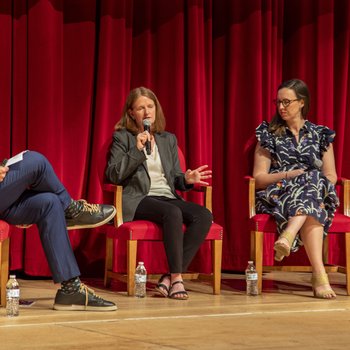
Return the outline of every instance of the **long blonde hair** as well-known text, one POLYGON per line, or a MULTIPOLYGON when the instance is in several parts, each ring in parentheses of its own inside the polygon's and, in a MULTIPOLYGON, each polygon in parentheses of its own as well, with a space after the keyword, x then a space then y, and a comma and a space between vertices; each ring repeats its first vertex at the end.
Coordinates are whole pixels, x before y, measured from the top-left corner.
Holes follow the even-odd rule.
POLYGON ((124 128, 134 134, 138 134, 139 130, 135 121, 129 113, 129 110, 133 108, 133 104, 138 98, 142 96, 146 97, 150 99, 154 102, 156 110, 155 121, 152 126, 152 132, 157 133, 165 131, 165 119, 162 108, 156 96, 150 89, 143 87, 139 87, 130 91, 125 104, 122 112, 122 116, 115 126, 115 130, 119 130, 124 128))

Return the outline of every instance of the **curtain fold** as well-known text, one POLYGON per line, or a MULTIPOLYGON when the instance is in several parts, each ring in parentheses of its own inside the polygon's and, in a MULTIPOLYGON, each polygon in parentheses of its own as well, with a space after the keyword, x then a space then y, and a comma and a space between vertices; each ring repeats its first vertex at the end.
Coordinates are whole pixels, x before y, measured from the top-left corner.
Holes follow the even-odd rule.
MULTIPOLYGON (((246 196, 243 177, 252 170, 252 159, 247 150, 254 140, 255 127, 262 121, 270 119, 274 112, 273 100, 278 86, 282 80, 298 77, 306 81, 311 91, 310 120, 333 128, 338 132, 334 146, 338 176, 350 177, 350 162, 347 152, 350 146, 347 134, 350 112, 349 100, 350 3, 346 0, 251 0, 172 0, 32 0, 20 1, 2 0, 0 4, 0 92, 1 157, 8 157, 24 149, 36 150, 46 155, 73 198, 86 198, 93 203, 107 200, 100 187, 99 168, 106 158, 102 151, 111 139, 115 123, 119 120, 125 99, 130 89, 140 86, 149 87, 156 93, 164 110, 168 130, 176 134, 190 169, 207 163, 213 171, 213 209, 215 221, 224 226, 223 270, 243 270, 249 257, 249 233, 246 227, 246 196)), ((36 228, 32 227, 24 233, 14 228, 11 243, 11 269, 23 269, 28 275, 50 276, 36 228)), ((101 276, 104 262, 105 237, 102 227, 95 230, 71 231, 70 236, 82 273, 101 276)), ((162 272, 167 266, 162 245, 143 244, 139 249, 149 271, 162 272)), ((210 270, 210 248, 204 244, 193 264, 194 269, 210 270)), ((330 262, 342 262, 339 240, 332 240, 330 246, 330 262)), ((117 271, 125 268, 125 246, 115 246, 117 271)), ((273 263, 272 238, 266 240, 265 263, 273 263)), ((288 260, 292 262, 305 260, 305 255, 299 253, 288 260)), ((197 195, 189 195, 189 199, 198 200, 197 195)))
POLYGON ((11 152, 11 137, 12 115, 11 102, 12 96, 12 43, 13 39, 12 24, 12 15, 11 0, 0 2, 0 53, 1 51, 0 60, 0 89, 1 95, 0 100, 1 136, 1 144, 4 154, 0 155, 4 157, 11 152))
POLYGON ((266 1, 244 2, 237 0, 214 3, 214 47, 213 51, 214 69, 213 79, 214 101, 213 118, 220 119, 219 124, 215 129, 216 145, 221 139, 220 152, 215 152, 219 158, 213 168, 216 174, 222 175, 213 179, 215 191, 219 191, 220 197, 215 196, 215 208, 225 208, 219 213, 215 212, 216 219, 220 222, 224 222, 225 232, 225 247, 222 266, 226 269, 244 269, 249 256, 249 248, 250 236, 246 228, 247 208, 247 195, 244 191, 243 177, 249 173, 248 169, 252 169, 252 156, 248 159, 245 153, 245 145, 254 135, 255 128, 261 121, 270 117, 273 112, 272 100, 281 77, 283 15, 282 17, 283 2, 266 1))

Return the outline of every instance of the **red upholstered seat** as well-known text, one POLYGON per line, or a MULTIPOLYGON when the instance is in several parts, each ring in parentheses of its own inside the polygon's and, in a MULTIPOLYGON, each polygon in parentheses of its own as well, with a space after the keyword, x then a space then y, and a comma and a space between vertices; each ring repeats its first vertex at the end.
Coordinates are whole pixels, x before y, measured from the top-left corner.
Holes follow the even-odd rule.
POLYGON ((0 242, 1 242, 8 238, 9 236, 9 225, 5 222, 1 220, 0 221, 0 242))
MULTIPOLYGON (((100 172, 100 180, 105 191, 114 193, 114 204, 117 209, 114 226, 104 226, 107 232, 106 253, 105 280, 104 279, 105 287, 109 285, 112 279, 120 279, 127 282, 127 287, 128 295, 134 295, 134 274, 136 266, 137 241, 163 241, 163 234, 160 226, 150 221, 140 220, 123 223, 122 216, 122 187, 109 184, 104 182, 104 174, 100 172), (124 274, 117 273, 113 271, 113 251, 114 243, 118 240, 127 241, 127 264, 126 279, 124 274)), ((220 225, 213 223, 205 240, 211 242, 212 258, 212 273, 210 276, 212 280, 214 294, 220 294, 222 247, 223 229, 220 225)), ((204 205, 211 211, 212 188, 209 186, 203 187, 199 186, 193 189, 204 193, 204 205)), ((182 170, 186 169, 184 156, 179 148, 179 157, 182 170)), ((109 144, 102 149, 101 154, 108 154, 109 144)), ((99 171, 103 171, 105 164, 99 166, 99 171)), ((183 278, 186 278, 186 274, 184 274, 183 278)))
POLYGON ((272 233, 276 232, 276 225, 274 220, 273 217, 267 214, 257 214, 250 218, 249 223, 249 227, 250 231, 257 231, 270 232, 272 233))
POLYGON ((350 217, 340 213, 336 213, 332 225, 329 230, 329 233, 341 233, 350 232, 350 217))
POLYGON ((1 287, 0 294, 0 305, 3 306, 6 304, 6 284, 8 279, 9 263, 9 226, 5 221, 0 220, 0 260, 1 264, 0 269, 0 289, 1 287))
MULTIPOLYGON (((136 220, 138 221, 127 222, 123 224, 116 231, 115 227, 108 227, 107 236, 109 238, 123 240, 141 240, 156 241, 163 240, 163 235, 162 230, 160 226, 152 222, 143 220, 136 220)), ((222 232, 223 230, 221 226, 215 223, 213 223, 207 236, 205 240, 222 240, 222 232)), ((185 226, 183 226, 183 230, 185 230, 185 226)))

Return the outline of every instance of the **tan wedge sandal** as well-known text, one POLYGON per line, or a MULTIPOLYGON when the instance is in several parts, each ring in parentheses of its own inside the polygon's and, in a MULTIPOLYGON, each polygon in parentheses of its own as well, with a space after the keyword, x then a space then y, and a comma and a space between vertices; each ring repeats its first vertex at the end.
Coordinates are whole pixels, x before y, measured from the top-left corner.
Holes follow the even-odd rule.
POLYGON ((313 274, 312 277, 312 286, 314 295, 316 298, 327 299, 332 299, 336 298, 336 295, 329 283, 329 281, 327 273, 319 273, 317 274, 313 274), (322 286, 326 286, 330 287, 320 291, 316 291, 316 288, 322 286), (329 296, 331 297, 326 297, 329 296))
POLYGON ((285 256, 289 257, 290 253, 290 250, 295 238, 295 236, 291 233, 287 231, 283 231, 280 235, 277 241, 275 242, 274 247, 275 252, 275 257, 274 257, 276 261, 282 261, 285 256), (288 241, 288 246, 285 242, 285 241, 281 239, 283 238, 288 241))

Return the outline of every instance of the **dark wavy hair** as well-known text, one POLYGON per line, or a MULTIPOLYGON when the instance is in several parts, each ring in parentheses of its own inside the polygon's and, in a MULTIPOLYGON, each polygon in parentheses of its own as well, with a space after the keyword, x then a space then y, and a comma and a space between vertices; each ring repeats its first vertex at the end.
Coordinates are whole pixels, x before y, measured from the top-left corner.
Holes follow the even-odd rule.
MULTIPOLYGON (((297 79, 292 79, 282 83, 278 88, 278 91, 284 88, 290 89, 294 91, 298 99, 302 99, 304 101, 304 105, 301 111, 301 113, 304 120, 309 112, 310 104, 310 95, 309 90, 305 82, 301 80, 297 79)), ((271 121, 269 125, 269 131, 279 136, 284 135, 285 133, 286 122, 283 120, 278 111, 278 108, 276 108, 276 112, 271 121)))
POLYGON ((138 134, 139 130, 135 121, 129 113, 129 110, 133 108, 133 104, 139 97, 144 96, 150 99, 154 102, 156 110, 155 121, 152 126, 151 131, 155 133, 163 132, 165 129, 165 119, 162 108, 156 96, 150 89, 143 87, 139 87, 130 91, 125 104, 122 112, 122 116, 115 126, 115 130, 119 130, 124 128, 134 134, 138 134))

